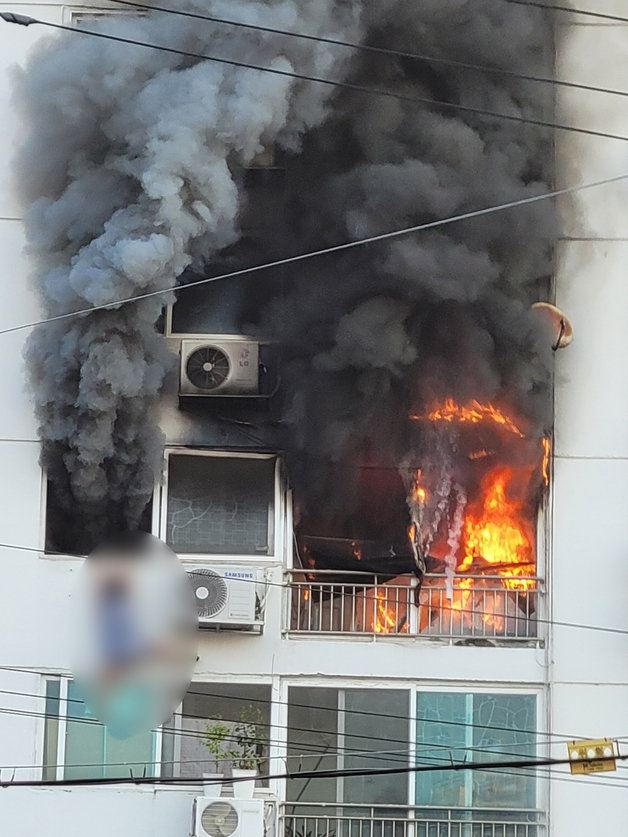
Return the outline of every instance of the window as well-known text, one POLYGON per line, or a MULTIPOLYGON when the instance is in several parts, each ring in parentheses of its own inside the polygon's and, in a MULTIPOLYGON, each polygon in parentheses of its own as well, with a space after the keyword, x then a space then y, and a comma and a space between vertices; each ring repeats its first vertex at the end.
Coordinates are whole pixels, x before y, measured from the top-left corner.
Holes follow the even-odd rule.
MULTIPOLYGON (((410 764, 410 725, 416 722, 414 765, 439 765, 464 762, 528 760, 536 757, 536 698, 535 694, 446 692, 380 688, 360 689, 290 687, 288 695, 288 766, 310 771, 401 767, 410 764)), ((345 813, 353 816, 360 806, 371 806, 385 818, 406 815, 393 812, 396 806, 416 806, 416 818, 425 822, 447 821, 449 816, 499 822, 536 822, 536 779, 533 770, 435 771, 404 774, 288 779, 287 798, 293 812, 314 811, 317 806, 333 803, 346 805, 345 813)))
MULTIPOLYGON (((310 688, 294 687, 289 689, 288 724, 288 765, 303 770, 366 769, 407 766, 409 754, 409 690, 310 688)), ((407 775, 368 775, 342 778, 290 779, 287 785, 287 797, 289 801, 303 803, 339 802, 383 806, 408 803, 407 775)))
MULTIPOLYGON (((237 749, 235 738, 238 724, 244 720, 249 730, 254 730, 260 757, 259 774, 267 773, 268 746, 271 739, 270 722, 271 686, 264 684, 242 684, 192 683, 182 702, 181 711, 175 714, 170 722, 164 726, 162 752, 162 776, 198 777, 206 773, 220 773, 229 774, 233 765, 230 759, 218 760, 204 744, 204 733, 214 718, 230 730, 225 741, 225 749, 237 749)), ((269 784, 267 780, 261 780, 261 784, 269 784)))
MULTIPOLYGON (((452 760, 497 761, 534 758, 536 753, 536 697, 529 694, 470 694, 446 692, 421 692, 417 694, 416 763, 448 763, 452 760)), ((417 774, 415 800, 419 806, 501 809, 530 809, 536 806, 536 790, 534 774, 521 771, 454 771, 417 774)))
POLYGON ((80 697, 75 683, 71 681, 49 680, 46 685, 46 715, 44 733, 44 758, 43 779, 108 778, 129 778, 133 775, 155 776, 157 733, 149 732, 123 740, 116 739, 108 733, 107 728, 92 716, 80 697))
MULTIPOLYGON (((97 546, 99 540, 87 525, 85 517, 79 512, 70 487, 68 474, 57 472, 55 481, 47 479, 45 490, 45 554, 80 555, 88 554, 97 546)), ((150 533, 152 528, 152 497, 150 497, 138 523, 138 530, 150 533)), ((122 515, 119 507, 112 503, 108 509, 109 519, 115 523, 122 515)))
POLYGON ((246 457, 172 453, 168 459, 167 505, 165 517, 165 539, 177 554, 209 554, 266 556, 274 554, 275 458, 270 456, 246 457))

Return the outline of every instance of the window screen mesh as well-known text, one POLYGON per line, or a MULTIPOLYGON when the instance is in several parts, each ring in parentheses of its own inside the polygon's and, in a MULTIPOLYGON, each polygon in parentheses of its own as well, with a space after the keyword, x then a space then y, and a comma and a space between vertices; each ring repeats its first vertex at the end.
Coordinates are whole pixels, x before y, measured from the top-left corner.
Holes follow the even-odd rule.
POLYGON ((169 461, 167 520, 167 542, 177 552, 185 554, 227 554, 266 555, 272 553, 272 516, 274 485, 274 460, 184 455, 172 455, 169 461))

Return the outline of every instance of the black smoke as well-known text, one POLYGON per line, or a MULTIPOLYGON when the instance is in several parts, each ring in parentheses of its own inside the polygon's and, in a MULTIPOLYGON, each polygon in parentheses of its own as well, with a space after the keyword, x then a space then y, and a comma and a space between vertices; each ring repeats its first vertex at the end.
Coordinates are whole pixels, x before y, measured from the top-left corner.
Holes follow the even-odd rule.
MULTIPOLYGON (((182 276, 206 274, 231 252, 238 266, 430 221, 550 190, 553 170, 553 135, 545 128, 337 89, 72 36, 52 42, 19 78, 16 97, 31 133, 21 155, 22 192, 28 204, 27 231, 45 311, 54 314, 158 288, 174 287, 182 276), (238 242, 246 198, 240 171, 262 147, 275 144, 286 169, 284 212, 275 219, 274 233, 251 247, 238 242)), ((556 227, 552 203, 543 202, 303 263, 284 273, 280 286, 258 273, 255 310, 242 311, 241 329, 278 342, 282 354, 279 420, 290 477, 304 506, 317 507, 329 531, 349 535, 357 515, 379 529, 405 511, 379 474, 428 455, 429 434, 407 417, 447 397, 505 404, 525 421, 530 436, 539 435, 550 420, 550 352, 540 348, 529 305, 547 292, 556 227)), ((43 460, 61 504, 93 539, 121 526, 136 527, 151 492, 162 449, 155 406, 171 360, 154 328, 164 297, 37 329, 26 354, 43 444, 43 460)), ((550 17, 540 10, 487 0, 446 0, 357 2, 221 4, 197 0, 184 6, 331 37, 538 75, 553 75, 553 35, 550 17)), ((533 119, 552 119, 552 88, 503 75, 204 25, 166 16, 100 25, 145 40, 360 84, 533 119)))

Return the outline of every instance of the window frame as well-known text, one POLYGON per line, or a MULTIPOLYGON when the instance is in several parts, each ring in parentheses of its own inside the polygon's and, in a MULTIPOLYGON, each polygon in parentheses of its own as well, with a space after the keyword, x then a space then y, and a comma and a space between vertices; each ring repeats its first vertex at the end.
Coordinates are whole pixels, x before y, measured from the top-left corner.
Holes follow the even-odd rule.
MULTIPOLYGON (((417 752, 416 742, 417 722, 417 694, 427 692, 438 693, 445 692, 468 695, 533 695, 536 702, 536 735, 537 758, 545 758, 550 756, 550 740, 547 736, 549 728, 549 697, 545 687, 535 684, 509 684, 508 689, 501 683, 447 681, 423 683, 416 680, 404 680, 384 677, 378 678, 347 679, 288 676, 281 679, 279 700, 284 711, 281 716, 287 738, 289 687, 352 689, 389 690, 408 690, 409 727, 408 764, 416 764, 417 752)), ((547 816, 549 808, 549 777, 536 771, 534 781, 536 806, 528 810, 547 816)), ((415 803, 417 772, 409 771, 407 786, 407 810, 415 810, 426 807, 415 803)), ((286 800, 287 780, 281 779, 277 791, 280 799, 286 800)), ((349 807, 351 803, 333 803, 349 807)))
POLYGON ((274 461, 272 496, 272 506, 268 514, 268 550, 267 554, 227 553, 213 553, 209 552, 187 553, 177 552, 178 558, 185 564, 206 564, 204 563, 263 566, 281 560, 283 551, 282 522, 284 503, 281 488, 281 472, 280 459, 275 453, 263 453, 196 448, 181 446, 168 446, 164 449, 163 472, 159 502, 153 505, 153 533, 167 544, 168 491, 169 485, 169 461, 171 456, 193 456, 229 459, 268 460, 274 461))
MULTIPOLYGON (((44 716, 40 735, 41 745, 40 771, 42 780, 46 778, 46 770, 54 771, 54 780, 63 782, 66 765, 66 751, 68 720, 68 696, 69 688, 72 678, 66 675, 48 675, 42 676, 42 695, 45 707, 48 696, 48 684, 54 682, 59 683, 58 714, 55 718, 48 716, 44 716), (48 719, 57 721, 57 728, 55 758, 55 764, 45 764, 45 750, 46 730, 48 719)), ((163 727, 161 726, 152 731, 153 737, 153 748, 152 757, 153 776, 156 780, 162 776, 163 727)), ((106 760, 102 764, 103 768, 107 766, 106 760)), ((105 725, 99 723, 104 730, 105 725)))

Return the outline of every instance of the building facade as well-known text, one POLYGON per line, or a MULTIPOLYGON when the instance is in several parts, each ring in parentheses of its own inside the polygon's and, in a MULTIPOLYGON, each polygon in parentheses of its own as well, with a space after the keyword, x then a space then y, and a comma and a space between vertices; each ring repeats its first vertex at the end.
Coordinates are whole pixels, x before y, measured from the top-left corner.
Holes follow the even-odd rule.
MULTIPOLYGON (((628 815, 625 768, 599 776, 571 776, 568 768, 445 770, 468 759, 480 762, 567 756, 566 741, 579 738, 624 737, 628 699, 625 608, 627 542, 622 490, 628 476, 625 306, 625 181, 560 199, 562 232, 556 251, 553 301, 568 314, 576 335, 572 345, 556 353, 552 453, 535 523, 537 562, 528 584, 473 584, 473 573, 455 577, 452 596, 443 567, 425 577, 372 569, 366 581, 350 562, 330 570, 308 564, 303 541, 295 538, 295 508, 276 441, 232 411, 228 397, 210 423, 197 421, 196 380, 185 361, 197 349, 218 344, 233 364, 259 350, 255 339, 234 334, 226 317, 204 319, 193 302, 166 311, 164 338, 185 363, 166 380, 159 419, 164 436, 163 475, 155 489, 147 528, 172 546, 190 572, 213 570, 223 581, 230 618, 205 615, 194 678, 179 710, 163 728, 120 742, 91 718, 71 679, 71 602, 83 558, 73 552, 62 525, 55 528, 36 424, 24 379, 22 352, 27 330, 0 334, 5 407, 0 416, 2 597, 0 673, 0 821, 6 834, 32 833, 45 822, 47 831, 64 835, 126 833, 183 837, 194 831, 194 799, 217 796, 216 785, 198 778, 222 770, 204 739, 208 723, 220 718, 233 734, 238 722, 256 728, 260 822, 249 833, 292 837, 474 835, 529 837, 596 832, 621 834, 628 815), (52 788, 11 786, 11 782, 118 777, 120 784, 52 788), (441 772, 391 772, 407 765, 442 766, 441 772), (138 777, 179 778, 179 783, 134 784, 138 777), (358 775, 324 775, 324 771, 356 771, 358 775)), ((0 188, 0 246, 3 257, 3 329, 34 321, 41 316, 27 280, 31 272, 9 163, 23 128, 12 118, 11 83, 3 70, 0 89, 5 118, 0 188)), ((622 88, 628 24, 565 16, 556 25, 558 77, 604 88, 622 88)), ((556 140, 558 186, 586 183, 628 172, 627 146, 617 139, 558 132, 556 140)), ((555 121, 615 134, 628 134, 628 118, 611 94, 559 89, 555 121)), ((22 64, 43 30, 2 25, 2 66, 22 64)), ((3 9, 63 24, 106 9, 45 4, 12 6, 3 9)), ((281 170, 275 160, 260 160, 247 175, 254 182, 281 170)), ((262 346, 266 393, 274 393, 272 347, 262 346)), ((604 13, 622 15, 619 2, 597 0, 589 6, 604 13)), ((305 546, 313 554, 333 547, 310 540, 305 546)), ((251 227, 261 224, 251 203, 251 227)))

